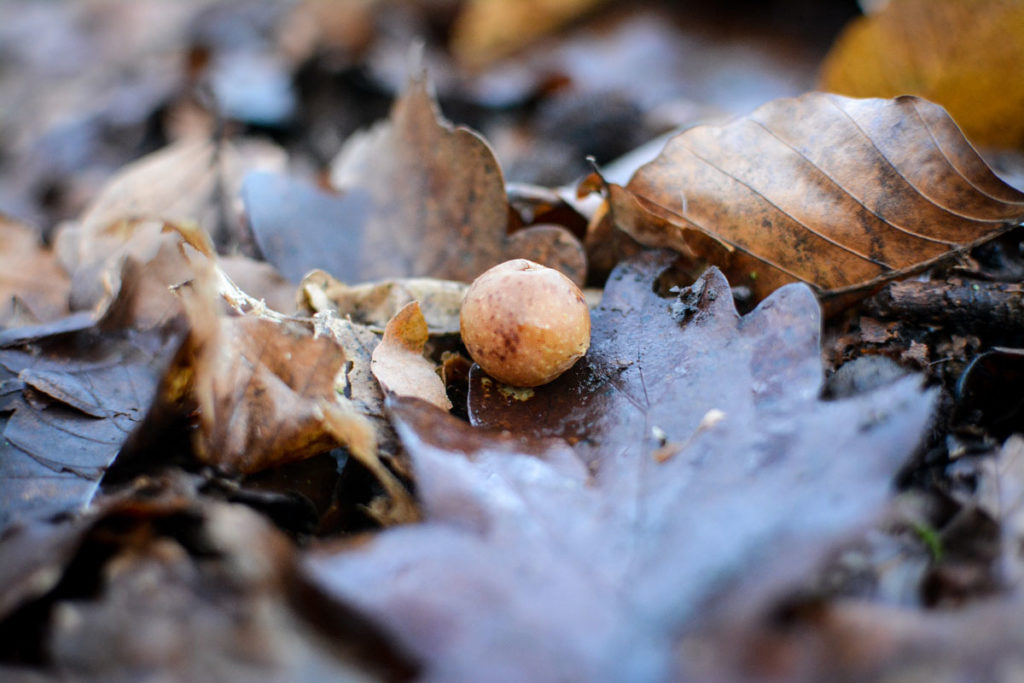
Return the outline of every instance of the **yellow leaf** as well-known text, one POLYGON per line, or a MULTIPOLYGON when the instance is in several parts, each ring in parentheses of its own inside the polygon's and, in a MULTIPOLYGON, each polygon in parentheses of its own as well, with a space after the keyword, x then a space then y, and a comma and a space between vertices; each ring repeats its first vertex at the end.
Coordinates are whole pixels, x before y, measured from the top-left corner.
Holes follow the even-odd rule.
POLYGON ((1024 0, 893 0, 877 14, 855 20, 842 33, 822 65, 821 88, 854 97, 893 97, 904 94, 915 94, 943 105, 975 144, 1005 148, 1024 148, 1024 78, 1020 78, 1024 59, 1024 0))

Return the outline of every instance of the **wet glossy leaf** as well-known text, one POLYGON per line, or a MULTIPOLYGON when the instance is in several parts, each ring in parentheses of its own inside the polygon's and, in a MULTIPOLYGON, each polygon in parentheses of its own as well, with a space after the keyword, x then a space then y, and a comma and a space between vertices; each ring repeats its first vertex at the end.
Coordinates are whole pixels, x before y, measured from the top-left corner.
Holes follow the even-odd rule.
POLYGON ((758 301, 783 283, 803 280, 821 294, 838 295, 865 290, 878 283, 914 272, 996 236, 1024 219, 1024 195, 997 179, 942 108, 916 97, 859 100, 814 92, 797 98, 776 100, 727 125, 694 127, 671 140, 656 160, 640 168, 625 188, 609 188, 615 224, 647 246, 667 246, 722 267, 732 284, 750 287, 758 301))
POLYGON ((429 663, 429 680, 465 679, 482 670, 506 680, 667 680, 673 678, 675 640, 711 599, 739 583, 756 581, 760 599, 807 570, 834 541, 870 519, 887 496, 892 475, 915 446, 930 415, 933 396, 911 378, 854 399, 829 403, 818 399, 822 379, 818 343, 819 308, 807 287, 788 286, 743 319, 736 314, 725 279, 714 271, 676 297, 661 298, 654 282, 673 258, 662 253, 625 264, 613 274, 602 305, 594 312, 591 351, 568 374, 528 396, 484 386, 479 372, 471 388, 473 417, 502 431, 474 428, 414 399, 394 399, 391 415, 413 462, 426 523, 386 532, 348 551, 310 557, 307 568, 338 595, 380 616, 404 643, 429 663))
MULTIPOLYGON (((159 327, 134 330, 127 319, 110 316, 88 326, 76 325, 66 329, 58 325, 29 337, 12 335, 0 352, 0 371, 4 411, 10 411, 4 422, 0 458, 0 529, 13 523, 81 510, 93 499, 102 477, 151 405, 162 373, 180 339, 171 320, 159 327)), ((137 284, 138 272, 127 267, 124 281, 137 284)))

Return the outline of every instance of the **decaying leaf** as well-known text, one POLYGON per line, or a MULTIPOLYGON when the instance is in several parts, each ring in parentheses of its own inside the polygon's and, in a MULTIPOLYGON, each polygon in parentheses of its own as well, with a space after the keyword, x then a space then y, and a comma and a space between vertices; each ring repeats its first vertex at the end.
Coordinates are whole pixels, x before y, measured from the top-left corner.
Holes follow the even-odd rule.
MULTIPOLYGON (((914 377, 849 400, 827 403, 818 399, 822 378, 818 342, 819 309, 808 288, 796 285, 782 289, 745 318, 736 315, 727 283, 715 270, 677 296, 665 299, 655 292, 655 281, 673 257, 659 252, 622 265, 612 275, 602 304, 594 313, 591 352, 565 375, 528 397, 492 391, 471 401, 476 421, 502 427, 502 432, 473 428, 416 399, 393 398, 391 412, 402 441, 412 458, 426 523, 388 531, 347 551, 309 556, 307 570, 338 595, 378 615, 409 648, 427 661, 428 680, 464 680, 484 671, 501 680, 673 680, 676 639, 698 615, 706 601, 740 582, 756 580, 764 594, 807 571, 833 541, 872 518, 886 497, 893 474, 915 446, 931 413, 933 393, 922 391, 914 377)), ((479 373, 471 391, 482 390, 479 373)))
POLYGON ((191 324, 190 332, 164 382, 164 400, 171 403, 192 399, 198 409, 199 427, 193 440, 198 458, 233 472, 252 472, 303 458, 336 446, 335 438, 323 427, 324 416, 318 401, 334 402, 339 372, 345 364, 345 352, 330 338, 315 336, 308 326, 298 321, 276 320, 256 315, 220 314, 217 295, 200 281, 194 287, 183 291, 186 310, 191 324))
POLYGON ((381 342, 373 352, 371 370, 386 392, 394 395, 417 397, 448 412, 453 406, 446 394, 444 385, 434 365, 422 355, 428 338, 428 327, 417 301, 406 305, 388 322, 381 342))
POLYGON ((418 75, 394 106, 389 120, 349 139, 332 166, 332 182, 343 194, 333 195, 286 176, 264 173, 249 175, 242 189, 249 223, 264 257, 295 283, 317 267, 348 283, 406 277, 428 277, 469 282, 486 269, 511 258, 532 256, 555 268, 569 263, 575 270, 565 274, 580 282, 585 275, 585 258, 581 245, 570 232, 557 228, 527 230, 511 239, 506 235, 510 213, 501 170, 490 148, 480 136, 465 127, 454 127, 441 117, 423 74, 418 75))
POLYGON ((54 320, 68 313, 68 298, 70 283, 68 275, 58 264, 52 251, 42 247, 35 232, 0 215, 0 327, 19 326, 54 320))
POLYGON ((944 106, 974 143, 998 147, 1024 147, 1024 83, 1019 76, 1020 64, 1024 63, 1024 5, 1014 0, 890 0, 882 10, 854 20, 839 37, 822 66, 821 88, 856 97, 893 97, 905 94, 919 95, 944 106))
POLYGON ((915 97, 860 100, 812 92, 798 98, 776 100, 724 126, 699 126, 674 137, 656 160, 640 168, 625 188, 610 186, 610 201, 616 225, 647 246, 669 246, 684 254, 701 257, 723 269, 732 284, 750 287, 758 301, 785 282, 804 281, 821 294, 839 297, 918 270, 1001 234, 1024 218, 1024 195, 996 178, 942 108, 915 97))
POLYGON ((201 255, 191 260, 197 277, 179 290, 191 328, 164 376, 156 400, 147 417, 147 432, 155 435, 176 417, 195 413, 198 424, 191 437, 196 458, 230 473, 250 474, 307 458, 341 445, 380 480, 391 498, 371 512, 387 524, 415 520, 419 514, 407 491, 378 458, 379 433, 388 436, 380 424, 380 410, 373 411, 373 396, 366 385, 376 383, 369 374, 369 347, 362 358, 362 342, 376 344, 376 336, 367 331, 370 339, 362 339, 352 323, 351 335, 328 333, 330 328, 307 319, 286 317, 240 290, 210 257, 215 257, 203 231, 178 231, 201 255), (357 363, 347 358, 345 342, 353 349, 357 363))
POLYGON ((353 285, 347 285, 323 271, 315 270, 305 276, 299 286, 300 307, 312 313, 330 311, 339 317, 346 318, 382 333, 387 324, 404 306, 413 301, 418 301, 430 335, 449 335, 459 333, 459 318, 461 303, 467 288, 465 283, 425 278, 411 278, 353 285))
POLYGON ((181 338, 173 319, 164 319, 160 326, 142 325, 131 315, 133 295, 146 290, 145 274, 129 259, 121 274, 127 287, 101 320, 72 325, 52 324, 33 335, 10 335, 0 351, 0 381, 4 412, 3 441, 0 447, 0 530, 15 522, 51 517, 56 514, 80 510, 91 501, 104 474, 147 411, 155 395, 160 377, 181 338))

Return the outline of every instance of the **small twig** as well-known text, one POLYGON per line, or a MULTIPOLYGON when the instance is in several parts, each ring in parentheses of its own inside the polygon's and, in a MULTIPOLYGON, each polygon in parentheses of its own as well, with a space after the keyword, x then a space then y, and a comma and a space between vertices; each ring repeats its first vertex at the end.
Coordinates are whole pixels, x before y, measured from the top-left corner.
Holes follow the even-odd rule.
POLYGON ((915 322, 940 325, 949 328, 975 332, 980 328, 1011 333, 1024 331, 1024 288, 1021 284, 977 281, 955 281, 908 281, 891 283, 865 303, 868 311, 880 318, 898 318, 915 322))

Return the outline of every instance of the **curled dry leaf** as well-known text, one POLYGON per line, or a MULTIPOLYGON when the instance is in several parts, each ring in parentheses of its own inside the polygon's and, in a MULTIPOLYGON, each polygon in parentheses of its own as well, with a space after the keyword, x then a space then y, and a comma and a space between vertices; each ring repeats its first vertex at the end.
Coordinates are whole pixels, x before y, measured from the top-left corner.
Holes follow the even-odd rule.
MULTIPOLYGON (((235 198, 244 173, 250 168, 281 168, 284 163, 284 152, 278 148, 263 143, 217 144, 203 140, 190 140, 173 144, 126 166, 114 176, 81 217, 77 225, 67 227, 61 239, 73 244, 73 308, 90 308, 117 289, 117 267, 127 253, 144 263, 152 260, 157 252, 168 243, 175 245, 177 239, 163 234, 164 224, 194 225, 210 234, 216 244, 238 243, 238 235, 230 234, 239 212, 235 198)), ((180 283, 192 275, 186 263, 181 262, 168 272, 168 286, 180 283)))
POLYGON ((818 294, 840 298, 866 291, 881 282, 912 273, 1003 233, 1024 218, 1024 195, 996 178, 941 107, 915 97, 860 100, 812 92, 798 98, 775 100, 725 126, 697 126, 672 139, 657 159, 639 169, 625 188, 610 186, 609 197, 615 223, 643 245, 669 247, 720 266, 732 284, 750 287, 758 301, 785 282, 800 281, 811 285, 818 294))
POLYGON ((383 332, 385 326, 404 306, 414 301, 419 302, 421 313, 426 322, 429 335, 458 334, 460 306, 467 288, 465 283, 427 278, 413 278, 349 285, 339 281, 324 271, 316 270, 306 275, 299 287, 299 307, 313 313, 329 311, 342 318, 348 318, 377 332, 383 332))
POLYGON ((822 66, 821 88, 854 97, 893 97, 904 94, 920 95, 945 107, 972 141, 985 146, 1024 148, 1024 83, 1018 70, 1024 61, 1024 5, 1016 1, 994 0, 889 0, 880 11, 856 19, 844 29, 822 66))
POLYGON ((581 245, 571 233, 555 226, 525 232, 511 240, 507 235, 510 213, 501 169, 489 146, 478 134, 464 127, 454 127, 441 117, 424 74, 417 76, 394 105, 389 120, 350 138, 332 165, 331 183, 343 193, 338 197, 295 179, 271 173, 255 173, 246 178, 242 192, 250 225, 264 257, 292 281, 299 282, 311 269, 320 268, 349 283, 405 277, 428 277, 469 282, 486 269, 510 258, 529 257, 553 267, 573 267, 567 275, 580 283, 585 275, 585 258, 581 245))
MULTIPOLYGON (((345 362, 345 353, 332 338, 315 336, 308 325, 260 308, 247 315, 222 309, 219 286, 230 287, 231 282, 220 279, 214 263, 195 259, 197 278, 180 290, 191 328, 162 382, 157 413, 168 411, 180 414, 189 406, 197 410, 199 423, 192 439, 198 459, 230 471, 249 473, 304 458, 334 447, 339 440, 324 427, 324 412, 319 402, 335 402, 337 377, 345 362)), ((233 304, 245 293, 226 291, 233 304)))
POLYGON ((320 585, 373 614, 426 663, 426 680, 468 680, 483 671, 500 680, 678 680, 676 638, 705 613, 710 600, 740 583, 756 582, 761 600, 809 569, 837 540, 871 519, 888 495, 891 478, 916 445, 929 418, 934 397, 911 378, 847 401, 819 401, 821 378, 818 305, 806 286, 788 286, 742 319, 735 312, 727 282, 715 270, 676 297, 661 298, 654 284, 673 257, 661 252, 622 264, 611 278, 602 305, 595 311, 591 352, 563 377, 533 391, 534 396, 496 394, 471 401, 476 420, 502 429, 476 429, 415 398, 388 399, 396 428, 413 461, 425 523, 387 531, 348 551, 312 554, 305 565, 320 585))
POLYGON ((183 234, 206 255, 191 259, 197 278, 179 289, 191 328, 161 382, 158 398, 147 419, 148 433, 157 433, 172 417, 196 413, 199 427, 192 433, 196 458, 227 471, 248 474, 304 459, 340 445, 379 478, 392 499, 377 515, 385 522, 393 523, 417 519, 418 512, 408 493, 378 459, 380 408, 374 404, 376 384, 369 373, 370 344, 376 345, 376 336, 351 325, 347 333, 323 334, 324 328, 313 321, 283 316, 240 290, 208 256, 209 245, 202 242, 202 231, 183 234), (353 349, 355 362, 348 357, 342 339, 353 349))
POLYGON ((373 352, 371 370, 386 392, 399 396, 410 396, 420 398, 446 411, 451 409, 452 405, 446 394, 445 387, 434 364, 424 357, 424 348, 428 339, 427 324, 420 310, 419 303, 414 301, 403 307, 386 326, 382 341, 373 352))
POLYGON ((195 309, 202 304, 193 301, 188 308, 193 327, 186 347, 190 352, 199 417, 199 426, 195 440, 197 458, 228 470, 249 473, 307 457, 335 446, 335 440, 323 427, 323 412, 317 400, 334 400, 336 375, 346 361, 343 352, 330 338, 314 338, 307 327, 299 323, 277 322, 249 316, 201 318, 195 309))

